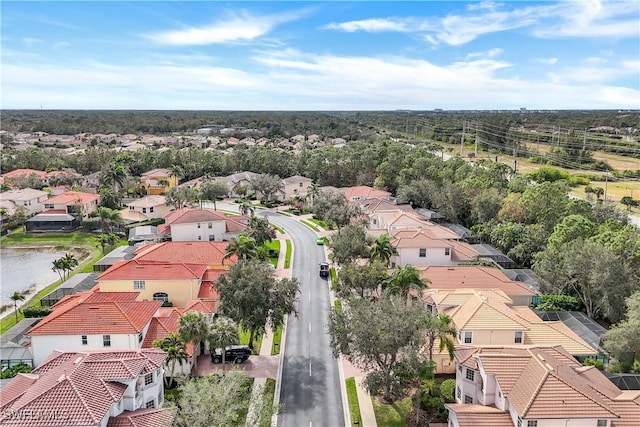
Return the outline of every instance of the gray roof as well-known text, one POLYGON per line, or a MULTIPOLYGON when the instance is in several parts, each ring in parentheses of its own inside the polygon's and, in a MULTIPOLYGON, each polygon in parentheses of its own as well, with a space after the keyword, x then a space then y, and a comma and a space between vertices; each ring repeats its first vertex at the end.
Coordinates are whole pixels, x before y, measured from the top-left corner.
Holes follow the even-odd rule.
POLYGON ((23 347, 18 345, 0 346, 0 357, 3 361, 6 360, 32 360, 33 358, 30 347, 23 347))
POLYGON ((91 289, 96 283, 97 274, 93 273, 78 273, 73 276, 63 283, 61 284, 59 288, 72 288, 78 291, 82 291, 91 289))
POLYGON ((134 247, 130 246, 119 246, 95 263, 95 265, 112 265, 119 261, 130 259, 134 257, 133 250, 134 252, 134 247))
POLYGON ((627 374, 623 373, 613 373, 603 372, 608 379, 616 385, 619 389, 624 390, 640 390, 640 374, 633 374, 631 373, 627 374))
POLYGON ((455 233, 461 238, 465 238, 471 235, 471 230, 459 224, 456 224, 446 223, 441 225, 449 229, 455 233))
POLYGON ((555 321, 560 320, 568 327, 585 341, 593 348, 597 350, 601 350, 601 336, 606 332, 606 328, 596 322, 592 319, 588 318, 584 313, 576 311, 567 311, 547 312, 535 310, 536 314, 544 321, 555 321))
POLYGON ((471 245, 479 254, 480 259, 483 257, 492 259, 499 263, 506 264, 515 264, 512 260, 499 250, 496 248, 488 244, 473 244, 471 245))
POLYGON ((41 320, 40 318, 26 318, 21 320, 7 331, 0 335, 0 343, 3 347, 7 346, 11 346, 14 344, 20 344, 25 334, 33 325, 41 320))
POLYGON ((144 237, 154 238, 158 236, 157 230, 157 226, 145 225, 147 226, 140 226, 134 227, 129 230, 129 234, 128 238, 130 239, 144 237))
POLYGON ((27 220, 26 222, 40 222, 44 221, 63 222, 74 221, 75 217, 69 214, 54 214, 40 213, 27 220))
POLYGON ((528 269, 505 269, 501 271, 508 277, 512 280, 522 282, 526 284, 533 290, 539 293, 540 287, 540 280, 536 274, 532 270, 528 269))
POLYGON ((435 211, 430 210, 425 208, 418 208, 420 209, 415 209, 416 212, 428 218, 429 219, 433 219, 440 218, 440 219, 444 218, 444 216, 435 211))

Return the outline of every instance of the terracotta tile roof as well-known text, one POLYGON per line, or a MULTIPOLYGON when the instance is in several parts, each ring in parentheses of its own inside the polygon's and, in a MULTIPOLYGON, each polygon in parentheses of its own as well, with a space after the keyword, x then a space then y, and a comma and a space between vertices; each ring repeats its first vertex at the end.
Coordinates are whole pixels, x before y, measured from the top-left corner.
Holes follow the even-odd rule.
POLYGON ((161 195, 149 195, 128 203, 127 206, 132 207, 152 207, 164 205, 166 204, 166 200, 165 196, 161 195))
POLYGON ((161 409, 140 409, 134 412, 126 411, 116 417, 111 417, 106 427, 171 427, 175 415, 173 411, 167 408, 163 408, 161 409))
POLYGON ((459 427, 513 427, 513 422, 509 414, 500 410, 495 407, 475 404, 445 404, 445 407, 451 412, 455 413, 459 427))
POLYGON ((479 254, 473 246, 468 243, 454 240, 450 240, 451 250, 451 259, 454 261, 472 261, 476 260, 479 254))
POLYGON ((587 355, 595 355, 599 353, 585 342, 574 332, 561 321, 544 321, 540 320, 537 322, 528 323, 529 329, 524 335, 524 344, 535 345, 555 345, 559 344, 571 354, 584 356, 587 355))
POLYGON ((366 198, 368 199, 359 200, 358 203, 361 208, 365 213, 369 214, 380 211, 391 211, 398 210, 408 212, 413 210, 410 204, 397 204, 388 200, 375 198, 366 198))
POLYGON ((187 305, 181 312, 184 313, 190 311, 196 311, 201 312, 207 314, 211 314, 215 313, 217 304, 215 301, 207 300, 191 300, 187 305))
POLYGON ((149 323, 154 314, 163 303, 159 301, 117 301, 119 295, 135 293, 122 293, 116 292, 113 299, 105 295, 112 292, 89 292, 87 297, 70 298, 60 305, 54 306, 54 311, 28 331, 27 335, 84 335, 107 334, 133 334, 141 332, 146 324, 149 323))
POLYGON ((24 393, 24 390, 32 386, 38 380, 38 375, 27 373, 19 373, 7 384, 2 389, 2 393, 0 393, 0 411, 2 411, 10 405, 24 393))
POLYGON ((517 316, 501 301, 486 296, 475 290, 466 302, 460 305, 456 310, 451 313, 452 320, 458 329, 466 329, 505 330, 528 330, 526 323, 521 318, 517 316))
POLYGON ((100 197, 99 195, 95 194, 73 191, 68 191, 57 196, 54 196, 46 200, 46 204, 61 204, 69 206, 77 203, 86 204, 94 201, 98 201, 100 197))
POLYGON ((391 241, 393 246, 397 248, 426 248, 430 247, 437 248, 452 248, 451 240, 458 239, 457 235, 447 228, 434 224, 418 228, 400 229, 392 232, 391 241))
POLYGON ((379 198, 381 197, 386 198, 391 196, 390 192, 373 188, 368 186, 354 186, 348 187, 339 188, 339 191, 343 193, 347 199, 356 198, 379 198))
MULTIPOLYGON (((31 373, 38 378, 28 387, 22 387, 20 396, 4 407, 0 421, 3 426, 40 427, 43 421, 37 417, 11 417, 12 413, 17 412, 39 414, 51 414, 60 409, 61 416, 47 419, 47 426, 97 426, 107 416, 113 404, 121 400, 127 387, 121 381, 134 379, 161 366, 167 355, 160 350, 138 350, 106 352, 55 352, 40 366, 31 373)), ((10 382, 6 390, 16 390, 16 384, 25 383, 21 375, 10 382)))
POLYGON ((503 291, 506 295, 513 296, 532 296, 536 294, 522 282, 515 282, 511 280, 497 268, 480 266, 429 266, 420 268, 420 278, 429 280, 431 289, 441 289, 445 290, 450 289, 470 288, 479 289, 498 289, 503 291))
MULTIPOLYGON (((133 259, 145 261, 155 261, 179 263, 202 264, 208 266, 219 266, 223 265, 223 260, 229 242, 214 242, 204 241, 184 242, 174 241, 147 245, 141 247, 135 251, 136 257, 133 259)), ((235 256, 224 261, 224 265, 232 264, 237 260, 235 256)))
POLYGON ((168 169, 160 168, 156 168, 158 169, 153 169, 143 173, 141 175, 142 178, 151 178, 155 179, 160 178, 169 178, 172 174, 172 172, 168 169))
POLYGON ((204 299, 208 300, 213 299, 217 300, 221 297, 213 281, 203 281, 200 286, 198 294, 198 299, 204 299))
POLYGON ((41 179, 46 178, 48 172, 38 170, 30 169, 15 169, 15 170, 2 174, 2 177, 6 179, 10 179, 24 176, 28 176, 32 174, 36 175, 41 179))
POLYGON ((508 395, 524 369, 528 364, 530 360, 530 355, 523 352, 523 354, 512 354, 515 352, 505 353, 495 353, 483 352, 476 357, 485 372, 495 375, 497 381, 504 395, 508 395))
POLYGON ((192 223, 212 221, 220 221, 225 220, 225 215, 217 211, 206 209, 200 209, 185 208, 172 211, 165 215, 165 223, 170 225, 173 224, 192 223))
POLYGON ((188 264, 186 263, 140 260, 136 258, 131 260, 126 260, 120 261, 113 265, 97 278, 98 281, 113 280, 175 280, 179 279, 192 280, 197 280, 201 279, 208 266, 201 264, 188 264))

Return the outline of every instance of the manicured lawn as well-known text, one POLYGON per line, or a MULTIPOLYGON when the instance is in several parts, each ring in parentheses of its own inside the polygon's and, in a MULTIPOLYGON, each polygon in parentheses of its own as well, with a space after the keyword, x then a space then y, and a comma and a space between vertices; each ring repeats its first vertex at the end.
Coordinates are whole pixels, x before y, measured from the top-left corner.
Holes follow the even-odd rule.
POLYGON ((282 326, 278 327, 274 333, 273 342, 272 344, 271 355, 275 355, 280 353, 280 349, 282 336, 282 326))
POLYGON ((274 266, 272 267, 277 267, 280 249, 280 241, 278 240, 273 240, 270 242, 266 242, 265 245, 269 250, 273 250, 277 252, 278 252, 278 256, 269 258, 269 262, 274 266))
POLYGON ((320 228, 316 227, 317 226, 307 220, 301 220, 300 222, 306 225, 313 230, 317 232, 321 231, 320 230, 320 228))
POLYGON ((349 409, 351 417, 351 421, 353 425, 357 420, 360 425, 361 423, 361 418, 358 398, 356 388, 355 378, 352 377, 345 380, 349 409))
POLYGON ((334 302, 334 306, 337 313, 341 314, 343 310, 342 305, 342 304, 341 300, 337 299, 334 302))
POLYGON ((330 267, 330 278, 332 283, 332 287, 334 290, 337 282, 337 274, 336 269, 332 267, 331 269, 330 267))
POLYGON ((390 405, 380 403, 377 397, 373 396, 372 399, 375 416, 378 427, 404 427, 406 416, 411 412, 411 396, 397 401, 390 405))
POLYGON ((315 224, 325 230, 327 229, 327 225, 323 220, 312 218, 310 218, 309 221, 315 224))
POLYGON ((59 249, 67 249, 79 246, 95 246, 95 234, 82 232, 64 233, 53 233, 31 234, 20 232, 14 232, 0 238, 0 244, 5 245, 21 244, 26 245, 52 245, 59 249))
POLYGON ((283 234, 285 233, 284 229, 281 228, 281 227, 274 225, 276 224, 270 223, 270 225, 276 229, 279 233, 283 234))
POLYGON ((287 239, 286 242, 286 250, 285 257, 284 268, 290 268, 292 250, 291 241, 287 239))
MULTIPOLYGON (((264 401, 266 409, 264 410, 273 413, 273 404, 276 384, 275 380, 271 379, 267 379, 265 384, 264 391, 264 401)), ((271 418, 263 420, 259 427, 271 427, 271 418)))
MULTIPOLYGON (((247 330, 245 330, 241 327, 239 327, 239 334, 240 344, 244 345, 248 345, 249 340, 250 336, 250 332, 247 330)), ((254 337, 254 346, 252 354, 257 355, 260 351, 262 340, 262 335, 258 335, 254 337)))

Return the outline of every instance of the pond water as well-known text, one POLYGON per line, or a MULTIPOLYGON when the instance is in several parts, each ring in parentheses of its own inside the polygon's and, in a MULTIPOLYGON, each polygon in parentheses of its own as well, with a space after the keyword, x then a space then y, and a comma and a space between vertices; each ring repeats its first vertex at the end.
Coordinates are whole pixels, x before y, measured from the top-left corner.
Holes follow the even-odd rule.
MULTIPOLYGON (((59 279, 58 273, 52 270, 52 261, 65 255, 65 251, 58 251, 51 249, 19 249, 2 247, 0 250, 0 305, 9 304, 13 304, 10 297, 16 291, 23 291, 34 285, 39 289, 45 287, 59 279)), ((36 292, 32 292, 26 297, 28 299, 33 296, 36 292)))

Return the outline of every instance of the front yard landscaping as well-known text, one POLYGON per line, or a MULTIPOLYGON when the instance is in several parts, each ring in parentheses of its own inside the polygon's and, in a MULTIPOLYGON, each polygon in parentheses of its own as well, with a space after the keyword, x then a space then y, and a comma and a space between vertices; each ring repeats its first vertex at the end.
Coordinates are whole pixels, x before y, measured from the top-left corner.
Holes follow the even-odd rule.
POLYGON ((357 393, 355 378, 352 377, 345 380, 346 386, 347 396, 349 408, 351 419, 353 425, 356 421, 361 425, 361 418, 357 393))

